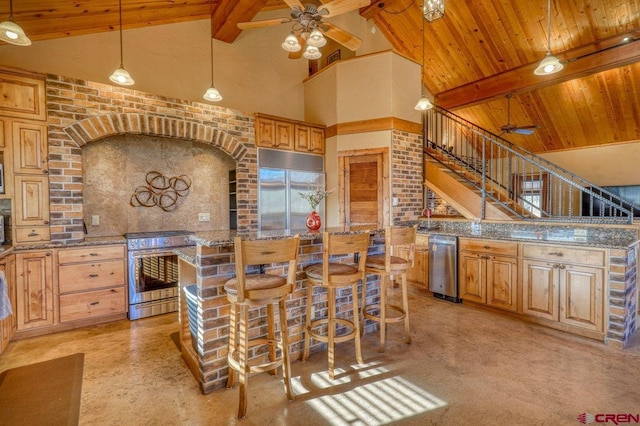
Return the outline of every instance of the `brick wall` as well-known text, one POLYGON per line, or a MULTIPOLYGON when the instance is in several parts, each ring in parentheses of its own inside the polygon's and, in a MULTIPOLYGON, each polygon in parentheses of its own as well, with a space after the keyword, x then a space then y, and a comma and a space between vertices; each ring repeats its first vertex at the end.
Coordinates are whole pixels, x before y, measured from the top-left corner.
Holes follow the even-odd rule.
POLYGON ((393 223, 399 223, 407 221, 416 220, 424 208, 423 195, 422 168, 422 135, 396 130, 392 131, 392 141, 391 158, 392 166, 391 177, 392 197, 398 199, 397 205, 392 207, 391 219, 393 223))
POLYGON ((607 295, 608 314, 607 345, 624 348, 629 342, 636 330, 636 314, 638 310, 637 301, 637 270, 638 244, 628 249, 618 249, 610 251, 608 276, 609 280, 609 291, 607 295))
POLYGON ((111 136, 131 133, 202 142, 220 149, 236 161, 238 213, 238 226, 244 229, 257 229, 257 169, 253 117, 240 112, 213 105, 191 102, 149 94, 130 89, 52 75, 47 75, 47 97, 50 191, 51 238, 52 242, 68 242, 83 240, 83 182, 81 148, 86 144, 111 136))

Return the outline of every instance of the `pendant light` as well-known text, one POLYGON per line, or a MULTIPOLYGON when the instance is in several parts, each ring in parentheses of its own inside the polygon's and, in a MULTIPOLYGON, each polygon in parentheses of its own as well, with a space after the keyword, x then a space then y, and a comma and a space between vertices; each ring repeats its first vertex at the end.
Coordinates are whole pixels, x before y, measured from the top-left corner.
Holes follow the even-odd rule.
POLYGON ((552 55, 551 50, 550 42, 551 20, 551 0, 548 0, 548 4, 547 9, 548 13, 547 26, 547 50, 546 55, 534 71, 534 74, 539 75, 547 75, 552 74, 558 72, 562 70, 564 66, 559 59, 552 55))
POLYGON ((122 0, 119 0, 119 25, 120 47, 120 67, 113 72, 109 77, 111 81, 117 84, 127 86, 133 85, 135 82, 130 75, 126 70, 123 65, 123 54, 122 31, 122 0))
POLYGON ((421 92, 422 94, 420 99, 414 108, 415 110, 424 111, 433 108, 433 105, 425 95, 424 92, 424 85, 422 81, 422 77, 424 66, 424 61, 425 63, 424 56, 424 41, 425 35, 424 33, 425 29, 424 18, 422 21, 422 64, 420 70, 420 78, 421 92))
POLYGON ((208 101, 215 102, 221 101, 223 98, 219 92, 214 85, 214 79, 213 56, 213 49, 214 45, 213 41, 214 37, 213 28, 213 10, 211 10, 211 15, 210 38, 210 56, 211 64, 210 62, 211 78, 211 85, 206 91, 203 96, 204 99, 208 101))
POLYGON ((20 46, 27 46, 31 45, 31 41, 20 26, 14 21, 13 13, 12 0, 10 0, 10 15, 8 20, 0 23, 0 40, 4 41, 4 42, 20 46))
POLYGON ((425 0, 423 7, 423 14, 424 18, 431 22, 440 18, 444 17, 445 7, 444 0, 425 0))

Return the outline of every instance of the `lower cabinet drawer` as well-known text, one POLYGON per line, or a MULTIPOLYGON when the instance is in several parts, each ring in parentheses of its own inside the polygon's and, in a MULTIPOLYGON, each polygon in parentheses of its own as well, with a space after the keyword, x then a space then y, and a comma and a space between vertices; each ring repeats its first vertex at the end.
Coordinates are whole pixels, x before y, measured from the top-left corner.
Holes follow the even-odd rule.
POLYGON ((125 268, 124 259, 108 261, 70 265, 61 265, 59 268, 59 289, 60 293, 64 293, 123 285, 125 282, 125 268))
POLYGON ((110 289, 93 291, 64 295, 60 295, 60 322, 65 322, 126 312, 126 293, 124 287, 110 289))
POLYGON ((16 243, 35 242, 50 241, 50 229, 48 225, 44 227, 32 227, 16 228, 16 243))

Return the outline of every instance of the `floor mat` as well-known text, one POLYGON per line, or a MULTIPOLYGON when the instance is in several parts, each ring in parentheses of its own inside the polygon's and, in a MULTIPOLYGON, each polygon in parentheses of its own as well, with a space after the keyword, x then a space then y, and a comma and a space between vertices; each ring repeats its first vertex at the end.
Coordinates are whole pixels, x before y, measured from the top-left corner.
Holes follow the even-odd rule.
POLYGON ((10 425, 78 425, 84 358, 83 352, 51 360, 10 369, 0 373, 0 423, 10 425))

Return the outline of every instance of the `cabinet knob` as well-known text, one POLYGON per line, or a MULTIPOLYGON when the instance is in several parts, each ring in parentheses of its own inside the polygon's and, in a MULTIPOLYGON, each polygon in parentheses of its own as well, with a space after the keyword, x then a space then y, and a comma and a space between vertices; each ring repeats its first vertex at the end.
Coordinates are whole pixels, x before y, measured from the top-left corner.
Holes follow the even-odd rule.
POLYGON ((91 302, 90 305, 93 306, 98 305, 99 303, 99 301, 94 301, 96 302, 91 302))
POLYGON ((49 171, 47 170, 43 170, 43 174, 49 174, 49 171))

